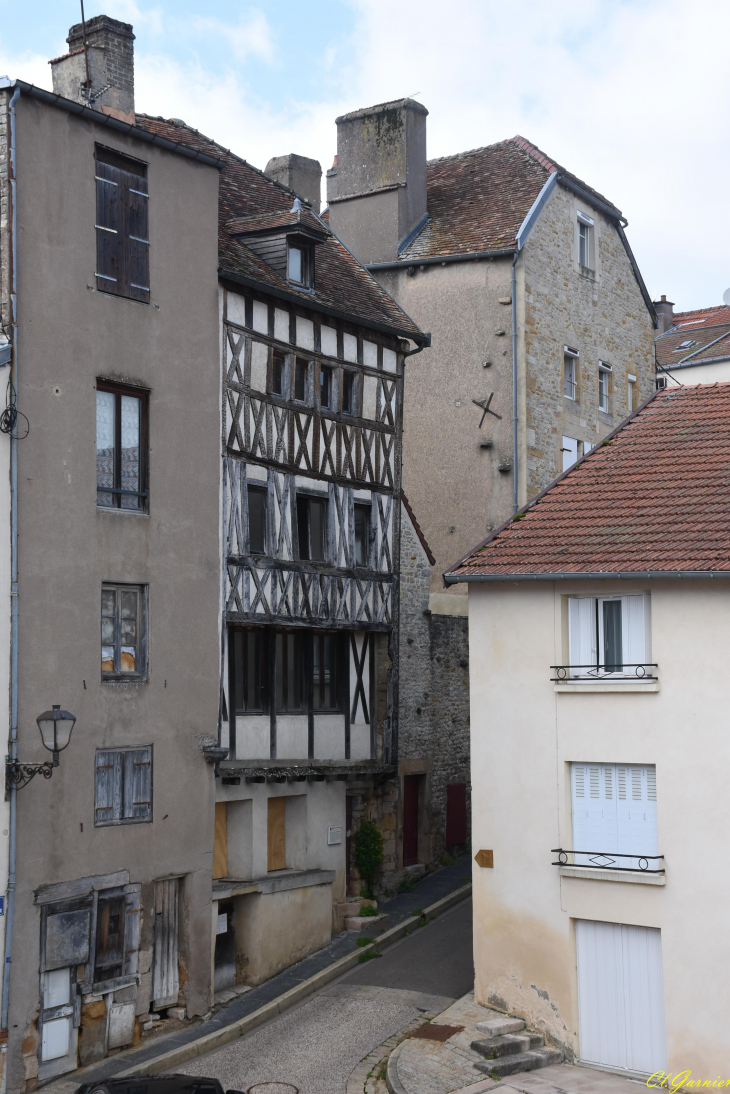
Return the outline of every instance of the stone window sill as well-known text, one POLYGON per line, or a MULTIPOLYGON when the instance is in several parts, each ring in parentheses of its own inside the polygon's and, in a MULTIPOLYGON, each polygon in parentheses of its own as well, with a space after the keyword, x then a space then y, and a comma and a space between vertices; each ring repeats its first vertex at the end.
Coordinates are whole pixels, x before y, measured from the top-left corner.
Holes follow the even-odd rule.
POLYGON ((593 880, 617 882, 658 886, 663 886, 667 883, 665 874, 608 869, 603 868, 566 866, 559 866, 559 873, 561 877, 581 878, 593 880))
POLYGON ((611 681, 579 681, 554 684, 554 691, 562 693, 593 693, 597 692, 642 693, 655 693, 659 691, 659 680, 645 682, 635 681, 611 681))

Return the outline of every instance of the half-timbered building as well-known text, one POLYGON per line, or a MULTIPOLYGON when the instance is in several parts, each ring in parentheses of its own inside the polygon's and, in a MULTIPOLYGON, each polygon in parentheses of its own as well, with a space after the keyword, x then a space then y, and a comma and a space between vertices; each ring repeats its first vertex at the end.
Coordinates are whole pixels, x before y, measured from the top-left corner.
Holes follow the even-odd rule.
POLYGON ((140 120, 151 132, 225 160, 220 186, 221 460, 222 531, 220 757, 213 870, 216 931, 215 982, 217 990, 242 982, 256 983, 328 940, 345 896, 349 869, 348 819, 366 814, 396 771, 397 648, 403 367, 406 354, 424 345, 426 338, 305 202, 284 186, 182 124, 149 118, 140 120))

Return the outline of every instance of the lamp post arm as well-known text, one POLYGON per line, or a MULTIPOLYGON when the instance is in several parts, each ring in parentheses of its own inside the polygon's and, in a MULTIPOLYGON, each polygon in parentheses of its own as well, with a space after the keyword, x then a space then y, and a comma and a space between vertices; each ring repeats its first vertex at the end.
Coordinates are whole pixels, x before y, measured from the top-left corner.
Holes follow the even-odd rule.
POLYGON ((10 791, 11 788, 20 789, 27 785, 37 774, 42 774, 45 779, 51 779, 54 768, 58 766, 58 758, 56 752, 53 759, 39 763, 24 763, 16 759, 6 758, 6 789, 10 791))

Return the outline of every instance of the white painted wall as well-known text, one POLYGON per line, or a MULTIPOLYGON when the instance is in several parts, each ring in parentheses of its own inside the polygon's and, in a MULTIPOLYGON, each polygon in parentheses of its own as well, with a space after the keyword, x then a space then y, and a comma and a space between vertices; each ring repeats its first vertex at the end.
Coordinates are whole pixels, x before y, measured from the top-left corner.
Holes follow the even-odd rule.
POLYGON ((726 976, 730 961, 730 932, 727 928, 730 876, 724 867, 730 823, 728 706, 730 697, 725 661, 730 642, 730 582, 685 580, 645 582, 542 582, 471 585, 469 594, 473 820, 473 848, 494 850, 494 869, 474 868, 476 998, 520 1014, 570 1048, 578 1050, 574 920, 579 919, 660 928, 663 959, 668 1066, 671 1073, 690 1068, 695 1078, 723 1075, 730 1057, 726 976), (665 885, 560 876, 551 848, 572 847, 569 762, 656 764, 659 849, 667 861, 665 885), (651 592, 652 660, 658 663, 658 689, 602 691, 557 690, 550 667, 566 660, 564 599, 568 594, 597 595, 651 592))
POLYGON ((675 369, 668 373, 667 386, 674 386, 672 381, 676 380, 681 386, 691 386, 695 385, 721 383, 730 381, 730 358, 714 363, 700 363, 675 369))

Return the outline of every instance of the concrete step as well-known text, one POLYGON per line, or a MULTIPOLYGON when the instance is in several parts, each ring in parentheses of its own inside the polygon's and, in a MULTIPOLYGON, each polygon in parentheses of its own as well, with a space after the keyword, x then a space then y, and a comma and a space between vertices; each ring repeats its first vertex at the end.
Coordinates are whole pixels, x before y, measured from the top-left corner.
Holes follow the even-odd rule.
POLYGON ((560 1051, 546 1047, 525 1052, 501 1057, 495 1060, 475 1064, 476 1069, 486 1074, 501 1077, 538 1069, 563 1062, 563 1055, 560 1051))
POLYGON ((495 1016, 494 1018, 478 1022, 476 1029, 487 1037, 494 1037, 512 1033, 516 1033, 525 1029, 525 1021, 507 1016, 495 1016))
POLYGON ((515 1034, 509 1034, 480 1040, 476 1040, 471 1043, 471 1048, 487 1059, 493 1059, 509 1055, 513 1055, 526 1052, 544 1046, 544 1039, 541 1034, 526 1032, 515 1034))

